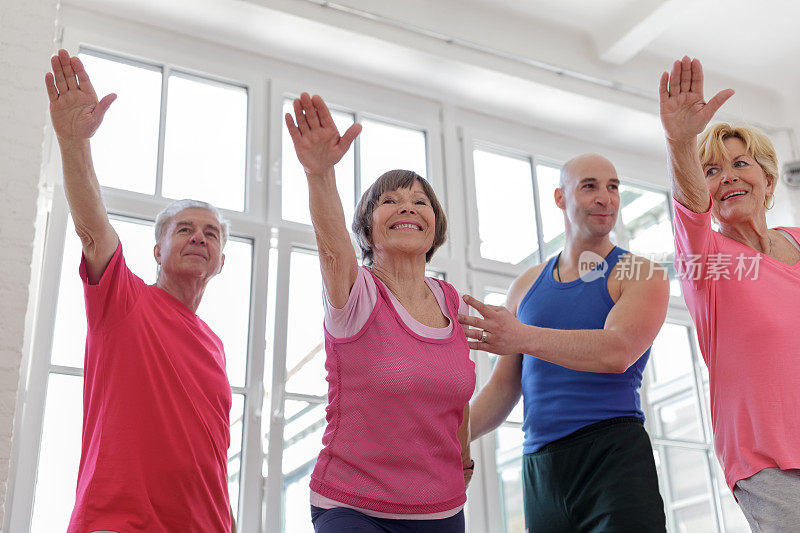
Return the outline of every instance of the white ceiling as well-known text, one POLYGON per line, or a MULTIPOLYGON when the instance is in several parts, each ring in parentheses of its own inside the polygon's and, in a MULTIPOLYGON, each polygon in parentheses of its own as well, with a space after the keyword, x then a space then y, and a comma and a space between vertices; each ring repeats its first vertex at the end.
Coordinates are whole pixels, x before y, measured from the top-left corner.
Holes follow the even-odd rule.
POLYGON ((669 68, 672 60, 685 54, 701 58, 706 68, 707 93, 732 86, 738 93, 723 109, 730 117, 752 121, 771 129, 798 125, 800 66, 794 59, 800 44, 800 33, 793 27, 800 16, 800 1, 711 0, 336 0, 345 10, 321 6, 320 0, 63 0, 68 9, 76 7, 141 22, 293 62, 307 64, 345 76, 385 84, 500 115, 521 122, 660 156, 664 148, 657 116, 656 89, 660 72, 669 68), (577 75, 557 75, 550 67, 564 69, 577 75), (625 91, 604 87, 602 83, 614 83, 625 91), (460 40, 454 44, 444 41, 446 36, 460 40), (420 30, 438 34, 421 35, 420 30))

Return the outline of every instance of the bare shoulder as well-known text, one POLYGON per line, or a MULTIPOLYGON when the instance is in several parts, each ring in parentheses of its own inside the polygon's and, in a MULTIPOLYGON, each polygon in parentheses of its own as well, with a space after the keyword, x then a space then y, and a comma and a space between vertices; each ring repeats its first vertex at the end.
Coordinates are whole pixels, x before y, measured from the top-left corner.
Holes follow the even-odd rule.
POLYGON ((547 263, 545 262, 532 267, 527 270, 513 281, 509 289, 506 306, 509 310, 515 313, 519 304, 534 283, 542 273, 547 263))
POLYGON ((660 286, 668 287, 668 273, 666 268, 657 262, 647 258, 631 253, 627 253, 621 257, 613 269, 609 277, 609 291, 614 297, 614 293, 619 294, 627 287, 644 285, 656 288, 660 286))

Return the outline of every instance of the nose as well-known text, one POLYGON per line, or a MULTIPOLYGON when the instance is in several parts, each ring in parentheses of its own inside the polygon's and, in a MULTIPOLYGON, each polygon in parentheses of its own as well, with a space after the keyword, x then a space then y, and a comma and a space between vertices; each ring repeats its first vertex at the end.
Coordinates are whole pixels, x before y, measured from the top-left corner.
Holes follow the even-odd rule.
POLYGON ((198 244, 205 245, 206 243, 205 237, 202 231, 196 231, 196 233, 195 231, 191 237, 190 242, 190 243, 194 244, 198 244))
POLYGON ((399 213, 402 214, 404 213, 415 214, 416 212, 414 208, 413 204, 404 202, 399 207, 399 213))
POLYGON ((610 195, 608 191, 602 188, 595 197, 595 203, 596 203, 605 207, 609 204, 610 200, 610 195))
POLYGON ((723 171, 721 182, 724 183, 729 183, 733 182, 738 181, 738 177, 736 177, 732 170, 727 169, 723 171))

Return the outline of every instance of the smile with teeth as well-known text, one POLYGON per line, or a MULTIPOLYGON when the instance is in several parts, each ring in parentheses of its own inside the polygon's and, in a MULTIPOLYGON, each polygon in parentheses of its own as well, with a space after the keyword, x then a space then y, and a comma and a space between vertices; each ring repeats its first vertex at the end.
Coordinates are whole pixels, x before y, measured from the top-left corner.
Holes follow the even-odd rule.
POLYGON ((392 225, 390 229, 414 229, 422 232, 422 228, 418 225, 409 223, 399 223, 399 224, 392 225))
POLYGON ((733 191, 725 195, 721 198, 721 201, 724 201, 734 197, 741 196, 742 196, 748 193, 747 192, 742 190, 737 190, 739 191, 733 191))

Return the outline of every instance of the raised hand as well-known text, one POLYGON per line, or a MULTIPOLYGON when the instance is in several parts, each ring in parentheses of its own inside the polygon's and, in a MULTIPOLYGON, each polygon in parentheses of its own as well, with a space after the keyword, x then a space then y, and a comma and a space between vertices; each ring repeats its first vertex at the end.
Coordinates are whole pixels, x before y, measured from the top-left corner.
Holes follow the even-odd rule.
POLYGON ((90 138, 99 127, 108 108, 116 98, 116 94, 109 94, 99 101, 83 65, 77 57, 71 57, 66 50, 61 49, 56 56, 51 57, 52 73, 48 72, 44 78, 50 102, 50 109, 53 126, 59 140, 77 140, 90 138))
POLYGON ((661 120, 668 140, 681 141, 692 140, 703 131, 715 113, 735 92, 731 89, 723 90, 716 94, 709 102, 705 102, 703 95, 703 75, 701 63, 696 59, 691 60, 686 56, 681 60, 675 61, 671 73, 664 72, 661 77, 659 91, 661 120))
POLYGON ((342 158, 362 129, 360 124, 353 124, 341 137, 325 103, 320 96, 316 95, 312 97, 307 93, 302 93, 300 98, 293 101, 295 114, 294 121, 290 113, 285 114, 286 124, 294 145, 299 160, 308 175, 320 175, 326 173, 342 158))

